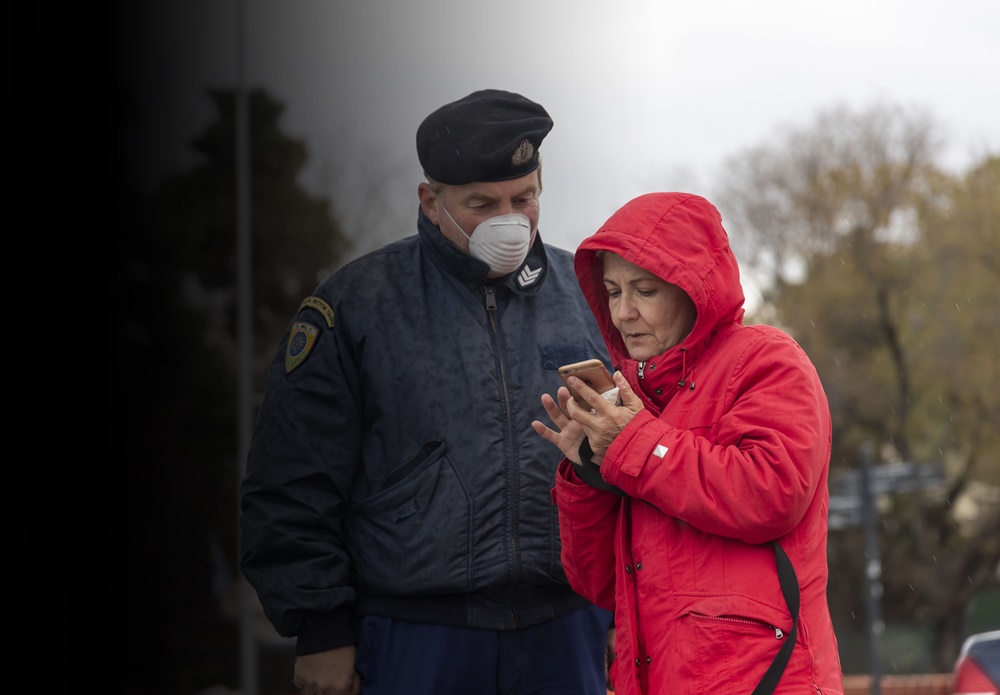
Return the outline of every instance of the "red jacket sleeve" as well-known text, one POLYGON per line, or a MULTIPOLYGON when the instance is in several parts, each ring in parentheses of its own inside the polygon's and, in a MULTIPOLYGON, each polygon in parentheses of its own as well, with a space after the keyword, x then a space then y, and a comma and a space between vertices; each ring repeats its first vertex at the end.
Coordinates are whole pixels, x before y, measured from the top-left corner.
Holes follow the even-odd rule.
POLYGON ((558 509, 562 564, 573 589, 599 607, 614 611, 615 554, 614 549, 615 532, 619 511, 623 498, 616 493, 596 489, 577 478, 570 460, 564 459, 558 467, 553 497, 558 509))
POLYGON ((602 477, 632 497, 641 499, 705 532, 756 544, 768 542, 789 532, 801 521, 823 478, 830 454, 830 419, 827 401, 817 374, 803 352, 790 340, 763 340, 746 352, 725 377, 726 391, 709 400, 704 393, 694 407, 672 412, 669 406, 658 419, 647 411, 639 412, 611 444, 601 464, 602 477))

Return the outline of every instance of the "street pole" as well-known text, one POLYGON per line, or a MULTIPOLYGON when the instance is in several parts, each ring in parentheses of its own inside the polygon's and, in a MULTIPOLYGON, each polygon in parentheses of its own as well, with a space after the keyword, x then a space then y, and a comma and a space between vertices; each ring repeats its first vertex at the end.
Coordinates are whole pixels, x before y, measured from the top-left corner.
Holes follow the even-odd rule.
MULTIPOLYGON (((252 302, 251 225, 249 137, 249 120, 245 74, 245 0, 236 0, 236 62, 237 66, 236 103, 236 179, 237 266, 238 418, 237 466, 238 478, 236 486, 237 537, 239 528, 239 487, 245 472, 251 434, 253 385, 252 370, 253 326, 252 302)), ((240 680, 242 695, 258 695, 258 654, 253 629, 255 607, 253 591, 239 570, 237 561, 237 586, 240 608, 240 680)))
POLYGON ((865 442, 861 448, 862 480, 862 514, 865 533, 865 587, 867 599, 867 608, 869 647, 869 670, 871 678, 870 695, 881 695, 880 641, 884 626, 881 616, 880 604, 882 593, 881 576, 882 572, 877 539, 877 515, 872 488, 872 473, 874 454, 872 442, 865 442))

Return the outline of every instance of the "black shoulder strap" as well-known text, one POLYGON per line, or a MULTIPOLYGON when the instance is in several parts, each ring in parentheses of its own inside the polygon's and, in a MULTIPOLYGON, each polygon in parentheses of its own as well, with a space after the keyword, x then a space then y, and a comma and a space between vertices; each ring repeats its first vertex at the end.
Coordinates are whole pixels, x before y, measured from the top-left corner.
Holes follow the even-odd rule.
POLYGON ((779 583, 787 605, 792 618, 792 627, 777 655, 754 690, 752 695, 768 695, 774 691, 789 660, 795 644, 797 635, 797 627, 800 604, 799 587, 794 569, 787 555, 776 542, 774 544, 779 583))

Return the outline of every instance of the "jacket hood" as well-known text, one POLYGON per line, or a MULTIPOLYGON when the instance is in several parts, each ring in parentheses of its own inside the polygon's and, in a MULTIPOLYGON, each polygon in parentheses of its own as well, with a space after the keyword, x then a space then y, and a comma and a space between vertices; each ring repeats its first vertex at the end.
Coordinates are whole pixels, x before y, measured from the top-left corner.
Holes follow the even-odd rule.
POLYGON ((580 287, 596 318, 616 368, 621 369, 629 357, 624 343, 612 320, 603 279, 603 262, 596 252, 609 251, 683 289, 693 301, 697 310, 697 316, 691 332, 680 344, 666 351, 664 358, 683 349, 693 355, 719 326, 742 323, 744 297, 737 264, 717 208, 704 198, 691 193, 648 193, 633 199, 618 210, 591 236, 583 241, 576 251, 574 263, 580 287))

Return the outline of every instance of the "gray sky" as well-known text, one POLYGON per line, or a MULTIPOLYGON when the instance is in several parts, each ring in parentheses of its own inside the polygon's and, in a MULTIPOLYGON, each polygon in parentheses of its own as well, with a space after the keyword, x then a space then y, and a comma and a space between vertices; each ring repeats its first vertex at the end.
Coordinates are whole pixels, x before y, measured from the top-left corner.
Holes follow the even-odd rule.
MULTIPOLYGON (((330 197, 348 232, 359 240, 358 249, 414 232, 420 171, 413 142, 419 121, 439 105, 486 87, 517 91, 545 105, 556 124, 541 148, 544 164, 541 228, 543 239, 571 250, 629 198, 654 190, 686 190, 712 197, 712 182, 727 158, 766 142, 786 126, 808 127, 819 112, 843 105, 862 110, 879 101, 927 110, 940 124, 948 145, 941 163, 958 171, 988 152, 1000 152, 1000 3, 995 0, 908 1, 840 0, 836 3, 772 0, 710 0, 680 3, 667 0, 481 2, 477 0, 246 0, 246 83, 263 88, 287 105, 282 124, 289 135, 306 141, 311 156, 303 181, 313 192, 330 197)), ((206 88, 234 86, 237 77, 236 20, 240 0, 182 0, 132 4, 128 36, 137 52, 122 66, 140 91, 146 123, 131 135, 148 167, 137 176, 149 188, 165 173, 184 170, 194 161, 188 142, 215 118, 206 88)))

